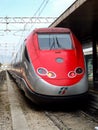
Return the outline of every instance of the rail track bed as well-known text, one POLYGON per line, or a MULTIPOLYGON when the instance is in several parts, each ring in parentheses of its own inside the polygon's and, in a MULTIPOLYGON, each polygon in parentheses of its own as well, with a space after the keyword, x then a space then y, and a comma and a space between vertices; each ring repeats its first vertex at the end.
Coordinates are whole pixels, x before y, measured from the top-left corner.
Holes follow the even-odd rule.
POLYGON ((16 83, 12 80, 10 78, 7 74, 3 80, 0 80, 0 130, 42 130, 94 130, 95 127, 98 126, 98 122, 92 118, 84 112, 79 108, 76 108, 76 109, 72 106, 75 104, 70 105, 69 108, 66 109, 65 105, 61 107, 59 106, 52 107, 50 106, 45 107, 37 105, 33 103, 28 99, 26 98, 24 94, 18 87, 16 83))

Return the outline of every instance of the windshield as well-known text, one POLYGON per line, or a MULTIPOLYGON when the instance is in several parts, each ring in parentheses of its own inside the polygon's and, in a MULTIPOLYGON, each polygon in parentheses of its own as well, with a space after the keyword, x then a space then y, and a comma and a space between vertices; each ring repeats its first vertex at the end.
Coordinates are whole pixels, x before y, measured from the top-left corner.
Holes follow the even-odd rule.
POLYGON ((40 49, 44 50, 48 50, 61 49, 72 49, 73 47, 72 42, 70 36, 70 34, 38 34, 38 38, 39 44, 40 49))

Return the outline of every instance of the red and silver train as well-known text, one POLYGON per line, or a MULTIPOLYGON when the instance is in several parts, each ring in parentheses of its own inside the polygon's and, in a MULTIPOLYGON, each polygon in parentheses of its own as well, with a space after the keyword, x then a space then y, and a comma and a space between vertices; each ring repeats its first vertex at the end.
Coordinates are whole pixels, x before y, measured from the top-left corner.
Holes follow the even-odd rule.
POLYGON ((84 97, 87 93, 88 89, 86 72, 85 65, 84 57, 81 45, 70 29, 66 28, 39 28, 41 29, 36 29, 29 35, 20 48, 17 53, 16 56, 12 62, 12 69, 10 70, 9 71, 12 76, 21 84, 23 83, 25 85, 20 86, 23 91, 24 91, 26 96, 33 101, 38 103, 45 102, 61 102, 67 100, 65 99, 84 97))

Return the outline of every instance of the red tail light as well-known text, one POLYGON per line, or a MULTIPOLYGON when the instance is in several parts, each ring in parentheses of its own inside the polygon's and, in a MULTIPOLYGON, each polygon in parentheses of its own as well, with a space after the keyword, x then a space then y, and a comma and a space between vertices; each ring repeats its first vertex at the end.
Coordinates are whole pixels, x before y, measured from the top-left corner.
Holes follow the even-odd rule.
POLYGON ((76 74, 74 71, 71 71, 68 73, 68 77, 73 78, 77 75, 76 74))

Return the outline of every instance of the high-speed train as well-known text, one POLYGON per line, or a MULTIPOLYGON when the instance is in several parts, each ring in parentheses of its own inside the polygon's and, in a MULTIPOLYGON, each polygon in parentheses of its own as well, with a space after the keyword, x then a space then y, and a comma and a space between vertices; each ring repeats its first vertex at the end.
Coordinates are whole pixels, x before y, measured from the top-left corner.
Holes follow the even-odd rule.
POLYGON ((83 97, 87 94, 88 88, 86 72, 85 63, 84 57, 81 45, 80 43, 70 29, 66 28, 38 28, 40 29, 36 29, 29 35, 20 48, 17 53, 11 64, 13 65, 9 71, 9 72, 16 80, 19 83, 25 85, 20 85, 20 88, 24 91, 26 96, 34 102, 38 103, 45 102, 62 102, 70 98, 75 99, 73 98, 78 99, 79 97, 83 97))

